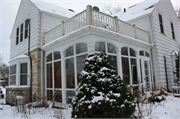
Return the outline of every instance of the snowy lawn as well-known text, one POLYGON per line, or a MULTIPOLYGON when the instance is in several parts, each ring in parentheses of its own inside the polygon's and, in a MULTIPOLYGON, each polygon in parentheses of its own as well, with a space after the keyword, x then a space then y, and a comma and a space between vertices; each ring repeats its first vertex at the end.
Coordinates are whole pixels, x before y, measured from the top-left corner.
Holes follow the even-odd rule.
MULTIPOLYGON (((29 116, 28 113, 25 117, 23 114, 17 112, 17 109, 19 109, 15 106, 4 105, 5 102, 4 99, 0 99, 0 119, 11 119, 11 118, 15 119, 26 118, 24 117, 31 119, 57 119, 57 114, 61 115, 62 114, 63 119, 70 119, 71 117, 71 108, 65 109, 63 111, 55 110, 57 109, 47 108, 40 108, 30 109, 31 113, 29 116)), ((166 100, 159 103, 156 103, 152 105, 152 111, 151 115, 147 114, 146 108, 147 110, 149 107, 149 105, 144 104, 143 109, 144 109, 143 114, 144 118, 147 119, 179 119, 180 117, 180 98, 175 98, 172 94, 168 94, 170 95, 166 97, 166 100)))

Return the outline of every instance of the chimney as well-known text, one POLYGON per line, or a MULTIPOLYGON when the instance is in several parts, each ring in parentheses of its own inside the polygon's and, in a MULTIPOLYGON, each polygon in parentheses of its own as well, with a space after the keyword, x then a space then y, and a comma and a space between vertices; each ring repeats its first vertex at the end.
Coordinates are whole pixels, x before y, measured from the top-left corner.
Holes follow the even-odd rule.
POLYGON ((126 8, 124 8, 124 14, 126 12, 126 8))

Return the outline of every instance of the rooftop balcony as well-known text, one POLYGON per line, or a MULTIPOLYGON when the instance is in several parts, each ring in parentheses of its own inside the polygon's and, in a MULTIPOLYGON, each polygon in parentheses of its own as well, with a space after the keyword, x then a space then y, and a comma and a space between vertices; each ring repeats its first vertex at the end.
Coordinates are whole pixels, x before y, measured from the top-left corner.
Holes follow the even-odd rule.
POLYGON ((114 17, 111 16, 95 10, 93 10, 91 6, 87 6, 87 9, 83 11, 69 19, 65 21, 62 21, 61 24, 52 29, 45 33, 45 44, 46 44, 58 38, 68 34, 86 26, 90 25, 101 28, 106 29, 112 31, 116 33, 122 34, 127 36, 130 37, 144 41, 149 43, 149 36, 148 32, 138 28, 134 25, 131 25, 123 21, 119 20, 116 16, 114 17))

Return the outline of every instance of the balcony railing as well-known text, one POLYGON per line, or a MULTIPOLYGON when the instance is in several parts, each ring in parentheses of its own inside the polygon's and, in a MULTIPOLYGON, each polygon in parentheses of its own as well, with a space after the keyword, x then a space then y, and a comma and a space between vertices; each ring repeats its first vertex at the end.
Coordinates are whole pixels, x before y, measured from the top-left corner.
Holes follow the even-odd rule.
POLYGON ((91 6, 87 6, 87 9, 83 11, 69 19, 65 21, 62 21, 60 25, 57 26, 49 31, 45 33, 45 44, 57 38, 65 35, 83 27, 87 25, 92 25, 98 27, 99 27, 125 35, 131 37, 147 42, 149 42, 149 36, 148 32, 138 28, 134 25, 131 25, 118 19, 116 16, 114 17, 111 16, 95 10, 93 10, 91 6))

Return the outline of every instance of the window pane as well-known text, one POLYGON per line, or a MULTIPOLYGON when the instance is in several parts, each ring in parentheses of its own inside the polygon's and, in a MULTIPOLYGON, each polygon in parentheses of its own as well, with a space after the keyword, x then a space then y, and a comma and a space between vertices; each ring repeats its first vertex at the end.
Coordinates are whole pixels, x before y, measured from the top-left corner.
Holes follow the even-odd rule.
POLYGON ((16 65, 12 65, 11 67, 10 65, 10 76, 12 74, 16 74, 16 65))
POLYGON ((130 49, 130 56, 132 56, 136 57, 136 53, 131 47, 130 49))
POLYGON ((21 24, 21 28, 20 37, 20 42, 23 41, 23 24, 21 24))
POLYGON ((47 100, 52 100, 53 95, 52 90, 47 90, 47 100))
POLYGON ((139 51, 139 55, 144 56, 144 51, 139 51))
POLYGON ((142 77, 143 79, 142 74, 142 68, 141 59, 139 59, 140 69, 141 79, 141 83, 143 83, 143 80, 142 77))
POLYGON ((55 96, 55 101, 58 102, 62 102, 62 91, 58 90, 55 90, 54 94, 55 96))
POLYGON ((108 44, 108 53, 115 53, 116 55, 116 47, 113 45, 109 43, 108 44))
POLYGON ((54 51, 54 60, 61 59, 61 57, 60 52, 56 51, 55 53, 54 51))
POLYGON ((74 55, 74 46, 70 46, 67 50, 66 48, 65 54, 65 58, 66 57, 74 55))
POLYGON ((105 42, 97 42, 95 45, 95 51, 104 51, 105 53, 105 42))
POLYGON ((147 52, 145 52, 145 56, 150 57, 150 54, 147 52))
POLYGON ((23 75, 21 75, 20 78, 20 85, 27 85, 27 74, 23 75))
POLYGON ((110 60, 112 65, 113 65, 115 70, 117 71, 117 58, 118 57, 109 55, 108 58, 109 56, 109 60, 110 60))
POLYGON ((47 62, 53 61, 52 60, 52 53, 48 55, 47 58, 47 62))
POLYGON ((77 76, 78 82, 76 83, 79 83, 79 76, 84 67, 84 61, 87 56, 87 54, 79 56, 77 58, 77 76))
POLYGON ((72 58, 70 59, 66 59, 66 88, 75 88, 75 84, 74 71, 74 59, 72 58))
POLYGON ((21 66, 21 73, 27 73, 27 63, 22 63, 21 66))
POLYGON ((87 44, 85 43, 80 43, 76 44, 76 54, 83 53, 83 52, 87 52, 87 44))
POLYGON ((19 28, 18 26, 16 33, 16 46, 18 44, 19 40, 19 28))
POLYGON ((48 64, 47 65, 47 88, 52 88, 52 63, 48 64))
POLYGON ((131 72, 132 76, 131 74, 132 78, 133 84, 137 84, 138 83, 137 80, 138 82, 137 77, 138 79, 137 74, 137 70, 136 59, 132 59, 131 57, 131 72))
POLYGON ((129 85, 130 78, 129 71, 129 63, 128 58, 126 58, 122 57, 122 68, 123 72, 122 70, 123 74, 123 79, 127 86, 128 85, 129 85))
POLYGON ((16 75, 12 75, 14 76, 10 76, 10 85, 16 85, 16 75))
POLYGON ((121 47, 121 55, 128 55, 128 48, 127 47, 123 47, 122 49, 121 47))
POLYGON ((67 98, 66 96, 67 103, 72 103, 72 100, 75 96, 75 91, 67 91, 66 94, 67 98))
POLYGON ((57 62, 55 62, 54 65, 54 79, 55 81, 54 82, 55 88, 61 88, 61 84, 62 86, 61 81, 61 61, 57 62))

